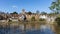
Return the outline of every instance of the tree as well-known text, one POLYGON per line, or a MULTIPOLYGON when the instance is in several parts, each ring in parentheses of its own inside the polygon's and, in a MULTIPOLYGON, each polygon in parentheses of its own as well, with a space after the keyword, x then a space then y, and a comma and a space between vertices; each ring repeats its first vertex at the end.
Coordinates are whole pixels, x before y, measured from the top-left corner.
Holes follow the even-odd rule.
POLYGON ((13 12, 13 14, 19 14, 17 12, 13 12))
POLYGON ((41 12, 41 14, 48 14, 45 12, 41 12))
POLYGON ((18 13, 16 12, 11 13, 9 14, 14 17, 14 18, 18 16, 18 13))
POLYGON ((60 17, 57 17, 55 20, 58 25, 60 26, 60 17))
POLYGON ((55 12, 60 12, 60 0, 55 0, 57 1, 53 1, 50 7, 49 6, 50 10, 51 10, 55 12))
POLYGON ((54 12, 52 13, 52 12, 48 14, 50 15, 52 16, 53 15, 59 14, 59 12, 54 12))
POLYGON ((19 14, 16 12, 12 12, 14 13, 9 13, 12 14, 19 14))
POLYGON ((27 13, 30 15, 33 13, 30 11, 27 13))
POLYGON ((30 19, 33 21, 35 21, 35 17, 34 16, 30 19))
POLYGON ((39 21, 47 21, 44 19, 40 18, 39 21))

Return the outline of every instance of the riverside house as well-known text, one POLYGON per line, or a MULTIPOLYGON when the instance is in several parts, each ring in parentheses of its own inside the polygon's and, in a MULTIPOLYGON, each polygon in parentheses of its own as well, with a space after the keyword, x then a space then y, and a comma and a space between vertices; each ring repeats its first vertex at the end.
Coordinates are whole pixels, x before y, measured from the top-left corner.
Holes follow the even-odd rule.
POLYGON ((32 17, 35 17, 35 20, 38 20, 39 18, 39 14, 33 13, 29 14, 28 12, 21 12, 23 13, 19 14, 19 19, 22 20, 22 16, 25 15, 26 16, 26 20, 30 21, 32 17))
POLYGON ((44 15, 40 15, 39 19, 40 18, 45 19, 47 22, 48 23, 54 24, 52 23, 54 22, 56 17, 58 16, 54 15, 51 15, 51 16, 48 14, 44 15))
POLYGON ((0 22, 8 22, 8 16, 5 14, 0 14, 0 22))
POLYGON ((39 14, 33 13, 29 14, 28 12, 24 11, 23 10, 21 14, 19 14, 19 19, 22 20, 21 16, 24 14, 26 16, 26 20, 30 21, 32 17, 35 17, 35 19, 37 22, 40 18, 45 19, 47 23, 52 23, 56 20, 54 19, 58 16, 54 15, 44 14, 39 14))
POLYGON ((44 14, 39 14, 33 13, 29 14, 28 12, 22 11, 22 13, 20 14, 0 14, 0 21, 3 20, 9 20, 10 19, 12 21, 17 21, 21 20, 19 21, 23 20, 24 17, 22 16, 25 15, 26 16, 26 20, 30 21, 32 17, 36 17, 35 18, 36 21, 40 19, 40 18, 44 19, 49 23, 50 22, 54 22, 54 21, 56 17, 56 15, 49 16, 51 15, 48 14, 44 15, 46 14, 42 15, 44 14))
POLYGON ((20 15, 16 14, 10 14, 10 16, 9 20, 14 21, 18 21, 18 16, 20 15))

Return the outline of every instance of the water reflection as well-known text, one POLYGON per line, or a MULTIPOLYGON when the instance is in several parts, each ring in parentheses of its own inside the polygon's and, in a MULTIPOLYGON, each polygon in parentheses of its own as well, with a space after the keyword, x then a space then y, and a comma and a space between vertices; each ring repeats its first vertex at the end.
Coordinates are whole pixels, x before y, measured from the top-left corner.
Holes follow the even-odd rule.
POLYGON ((49 25, 41 25, 40 29, 40 33, 43 34, 54 34, 53 30, 51 29, 49 25))
POLYGON ((13 27, 15 26, 13 26, 9 28, 0 28, 0 34, 54 34, 53 30, 51 29, 50 25, 40 25, 39 29, 35 29, 35 27, 32 28, 30 25, 31 28, 30 29, 26 29, 26 31, 22 30, 24 29, 24 25, 19 25, 19 27, 15 28, 13 27))

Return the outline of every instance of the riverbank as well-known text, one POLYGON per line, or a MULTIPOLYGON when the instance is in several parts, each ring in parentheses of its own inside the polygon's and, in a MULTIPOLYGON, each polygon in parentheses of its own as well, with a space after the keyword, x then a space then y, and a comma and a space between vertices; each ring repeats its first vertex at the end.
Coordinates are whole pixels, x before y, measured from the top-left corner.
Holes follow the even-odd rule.
POLYGON ((60 26, 56 26, 58 27, 55 27, 56 31, 57 34, 60 34, 60 26))
POLYGON ((12 24, 12 25, 16 25, 27 24, 25 25, 30 24, 45 24, 45 21, 32 21, 26 22, 20 21, 22 22, 4 22, 0 23, 0 26, 4 27, 9 26, 12 24))

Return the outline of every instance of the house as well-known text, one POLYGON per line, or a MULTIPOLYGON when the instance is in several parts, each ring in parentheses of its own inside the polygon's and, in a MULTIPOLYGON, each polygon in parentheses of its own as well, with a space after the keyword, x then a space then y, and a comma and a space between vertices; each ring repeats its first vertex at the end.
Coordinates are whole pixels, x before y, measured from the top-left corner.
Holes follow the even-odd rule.
POLYGON ((24 20, 24 15, 23 14, 19 14, 19 18, 20 22, 22 20, 24 20))
POLYGON ((48 16, 46 15, 42 15, 42 13, 39 17, 39 18, 46 19, 47 19, 48 16))
POLYGON ((8 19, 10 20, 14 22, 14 21, 18 21, 18 19, 16 18, 12 18, 14 17, 8 19))
POLYGON ((18 21, 18 16, 20 15, 16 14, 10 14, 10 18, 8 18, 9 20, 14 21, 18 21))
POLYGON ((26 20, 30 21, 32 17, 35 17, 35 20, 38 20, 39 19, 39 15, 35 13, 27 12, 25 12, 25 10, 21 12, 23 13, 18 15, 20 15, 20 18, 22 21, 22 17, 21 16, 24 15, 26 16, 26 20))
POLYGON ((8 22, 7 17, 7 15, 1 14, 0 17, 0 22, 8 22))
POLYGON ((19 19, 23 20, 24 16, 23 18, 23 13, 26 17, 26 20, 29 20, 29 22, 34 15, 35 19, 35 20, 39 20, 41 18, 46 20, 48 24, 49 23, 53 23, 56 17, 56 15, 52 15, 46 14, 35 14, 37 13, 28 14, 28 12, 23 11, 22 14, 19 14, 19 19))
POLYGON ((51 15, 51 16, 47 14, 45 15, 40 15, 39 19, 40 18, 45 19, 47 22, 48 23, 54 24, 52 23, 55 21, 56 17, 56 15, 51 15))

